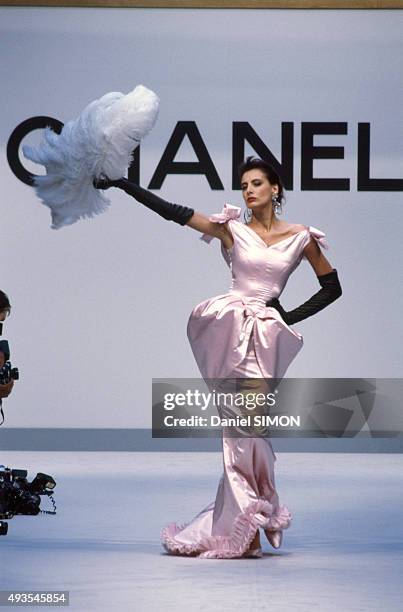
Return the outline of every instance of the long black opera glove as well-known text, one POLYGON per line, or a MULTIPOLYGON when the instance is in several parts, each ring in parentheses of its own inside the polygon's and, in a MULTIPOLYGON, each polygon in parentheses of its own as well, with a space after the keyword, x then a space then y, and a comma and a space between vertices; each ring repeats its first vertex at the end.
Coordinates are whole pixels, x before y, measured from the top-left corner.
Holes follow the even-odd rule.
POLYGON ((307 301, 298 307, 288 312, 286 312, 279 302, 278 298, 274 298, 266 302, 266 306, 270 306, 276 308, 285 322, 289 325, 297 323, 315 314, 330 304, 342 295, 342 291, 336 268, 330 272, 317 277, 322 288, 307 301))
POLYGON ((124 178, 115 180, 111 180, 104 176, 98 179, 94 179, 93 184, 96 189, 107 189, 110 187, 118 187, 133 197, 138 201, 164 218, 164 219, 173 221, 183 226, 187 223, 194 213, 194 209, 184 206, 168 202, 136 184, 124 178))

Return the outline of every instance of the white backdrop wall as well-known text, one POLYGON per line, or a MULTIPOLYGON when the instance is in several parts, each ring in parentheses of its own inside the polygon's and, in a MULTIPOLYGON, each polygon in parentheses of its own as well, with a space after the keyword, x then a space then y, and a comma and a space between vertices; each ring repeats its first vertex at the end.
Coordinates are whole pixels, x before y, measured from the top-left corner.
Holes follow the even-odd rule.
MULTIPOLYGON (((320 314, 296 326, 306 344, 286 374, 291 377, 402 377, 402 324, 403 298, 401 281, 403 205, 401 191, 357 191, 357 124, 364 121, 371 124, 371 177, 403 178, 403 11, 193 10, 0 8, 0 47, 2 106, 0 121, 1 244, 2 259, 0 287, 10 295, 13 309, 4 334, 11 342, 13 361, 21 368, 21 380, 7 403, 8 427, 149 427, 151 420, 151 378, 199 376, 186 336, 187 319, 195 303, 228 290, 230 274, 221 256, 217 239, 207 246, 194 231, 165 221, 115 189, 111 195, 113 203, 108 213, 57 231, 50 230, 50 213, 36 198, 33 190, 15 177, 7 163, 6 146, 13 129, 27 118, 45 114, 64 122, 77 116, 88 102, 110 91, 128 92, 139 82, 154 90, 162 99, 158 122, 141 147, 141 184, 147 186, 178 121, 195 121, 226 190, 212 190, 204 176, 169 175, 158 194, 206 213, 220 212, 225 202, 242 205, 241 193, 231 188, 232 122, 248 121, 274 154, 281 160, 281 123, 294 122, 294 189, 289 192, 283 217, 290 222, 312 225, 326 232, 330 248, 326 255, 339 272, 344 296, 320 314), (344 159, 314 161, 315 177, 349 177, 350 191, 305 191, 300 189, 301 122, 348 122, 348 135, 315 136, 315 145, 344 146, 344 159)), ((304 261, 289 281, 281 300, 286 308, 295 307, 320 288, 308 263, 304 261)), ((185 140, 175 161, 197 161, 191 145, 185 140)), ((38 142, 39 132, 26 137, 25 143, 38 142)), ((40 173, 41 169, 24 160, 27 169, 40 173)))

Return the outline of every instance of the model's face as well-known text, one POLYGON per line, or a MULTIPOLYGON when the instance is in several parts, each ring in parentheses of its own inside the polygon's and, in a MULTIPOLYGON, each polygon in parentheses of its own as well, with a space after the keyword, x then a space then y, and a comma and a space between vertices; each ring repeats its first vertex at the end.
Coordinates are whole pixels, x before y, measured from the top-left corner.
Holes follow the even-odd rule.
POLYGON ((9 311, 10 310, 6 309, 2 311, 0 311, 0 320, 1 322, 5 320, 9 313, 9 311))
POLYGON ((241 187, 243 196, 246 206, 250 209, 261 209, 268 205, 272 206, 272 197, 274 194, 278 194, 278 186, 271 184, 264 173, 259 169, 254 169, 246 172, 242 175, 241 182, 241 187))

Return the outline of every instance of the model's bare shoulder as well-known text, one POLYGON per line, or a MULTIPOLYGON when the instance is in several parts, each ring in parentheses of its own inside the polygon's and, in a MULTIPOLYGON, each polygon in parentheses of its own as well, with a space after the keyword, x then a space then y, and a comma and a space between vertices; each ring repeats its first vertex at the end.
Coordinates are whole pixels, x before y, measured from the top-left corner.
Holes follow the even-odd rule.
POLYGON ((308 229, 308 228, 306 225, 302 224, 290 224, 290 229, 289 227, 290 232, 294 233, 298 233, 308 229))
POLYGON ((307 229, 308 229, 306 225, 302 224, 292 223, 288 223, 284 221, 282 226, 281 227, 283 233, 291 235, 299 233, 307 229))

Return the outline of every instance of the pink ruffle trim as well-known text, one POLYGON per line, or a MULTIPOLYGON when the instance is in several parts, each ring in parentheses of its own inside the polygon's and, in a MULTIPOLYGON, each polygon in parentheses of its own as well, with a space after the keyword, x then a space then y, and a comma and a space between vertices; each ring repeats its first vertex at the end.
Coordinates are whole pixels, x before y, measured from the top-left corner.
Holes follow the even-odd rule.
POLYGON ((325 237, 325 233, 318 229, 312 226, 309 226, 308 230, 311 237, 313 237, 320 246, 324 249, 329 249, 329 247, 326 241, 325 237))
MULTIPOLYGON (((241 208, 230 204, 225 203, 221 213, 215 213, 209 217, 209 221, 217 223, 225 223, 230 220, 239 219, 241 212, 241 208)), ((200 239, 206 242, 206 243, 210 243, 214 237, 207 234, 203 234, 200 239)))
POLYGON ((273 506, 267 500, 258 500, 249 505, 244 512, 239 514, 234 522, 233 530, 229 536, 208 536, 193 544, 186 544, 176 541, 176 535, 189 524, 180 526, 175 523, 170 524, 161 531, 162 544, 169 553, 183 555, 196 555, 200 558, 240 558, 249 548, 259 528, 272 531, 287 529, 293 517, 285 506, 280 506, 276 514, 273 514, 273 506))

